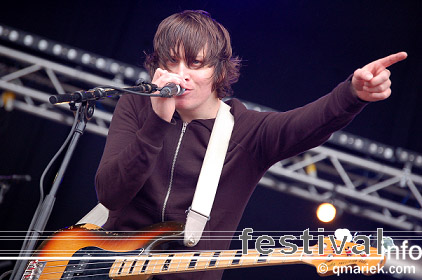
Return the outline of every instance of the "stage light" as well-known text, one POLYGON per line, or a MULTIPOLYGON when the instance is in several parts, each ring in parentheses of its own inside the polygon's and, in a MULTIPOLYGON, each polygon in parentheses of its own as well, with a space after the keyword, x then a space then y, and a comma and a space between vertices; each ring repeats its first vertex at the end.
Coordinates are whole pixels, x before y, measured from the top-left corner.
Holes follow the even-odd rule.
POLYGON ((30 46, 33 42, 34 41, 32 36, 30 35, 26 35, 24 38, 24 43, 26 46, 30 46))
POLYGON ((355 140, 354 144, 355 148, 360 150, 363 149, 364 143, 361 139, 359 139, 359 138, 355 140))
POLYGON ((99 56, 68 45, 44 38, 33 34, 29 34, 23 31, 3 25, 0 25, 0 38, 14 43, 40 51, 49 55, 75 62, 81 65, 115 75, 120 79, 126 79, 135 82, 140 77, 146 80, 151 80, 148 74, 144 69, 108 58, 99 56))
POLYGON ((149 74, 146 72, 143 71, 139 73, 139 77, 138 77, 139 79, 148 80, 149 78, 149 74))
POLYGON ((378 146, 376 144, 372 143, 369 145, 369 151, 371 154, 375 154, 377 152, 378 146))
POLYGON ((120 68, 119 64, 115 62, 114 62, 112 63, 111 63, 110 67, 110 71, 115 74, 118 72, 119 72, 119 68, 120 68))
POLYGON ((402 151, 399 156, 399 159, 402 161, 407 161, 409 156, 409 155, 406 151, 402 151))
POLYGON ((12 41, 16 41, 18 39, 19 35, 19 33, 17 31, 13 30, 9 33, 9 39, 12 41))
POLYGON ((16 95, 14 92, 8 91, 4 91, 0 99, 0 107, 4 108, 4 110, 9 112, 13 110, 14 100, 16 99, 16 95))
POLYGON ((89 64, 91 60, 91 56, 87 53, 86 53, 82 55, 81 59, 82 63, 87 64, 89 64))
POLYGON ((97 68, 101 69, 105 68, 106 64, 106 62, 103 58, 99 58, 97 59, 95 64, 97 68))
POLYGON ((69 49, 67 54, 67 58, 71 60, 74 60, 75 59, 77 55, 77 51, 74 49, 69 49))
POLYGON ((318 219, 323 222, 326 223, 330 222, 335 218, 336 214, 336 208, 330 203, 322 203, 318 208, 316 212, 318 219))
POLYGON ((415 161, 418 166, 422 166, 422 156, 417 156, 415 161))
POLYGON ((343 144, 346 144, 347 143, 347 139, 348 139, 347 135, 343 134, 341 134, 339 138, 339 142, 343 144))
POLYGON ((42 50, 42 51, 47 49, 48 45, 47 41, 42 39, 42 40, 39 41, 38 46, 39 49, 42 50))
POLYGON ((62 51, 62 46, 59 44, 55 44, 57 45, 54 45, 53 49, 53 53, 56 55, 60 55, 62 51))
POLYGON ((131 78, 134 74, 134 69, 130 67, 128 67, 126 68, 124 73, 127 78, 131 78))
POLYGON ((384 151, 384 156, 386 159, 390 159, 393 158, 394 154, 394 151, 390 148, 386 148, 384 151))
POLYGON ((410 163, 408 164, 414 165, 418 167, 422 167, 422 155, 418 153, 406 150, 405 150, 402 148, 397 148, 395 151, 395 155, 399 162, 406 163, 410 163))

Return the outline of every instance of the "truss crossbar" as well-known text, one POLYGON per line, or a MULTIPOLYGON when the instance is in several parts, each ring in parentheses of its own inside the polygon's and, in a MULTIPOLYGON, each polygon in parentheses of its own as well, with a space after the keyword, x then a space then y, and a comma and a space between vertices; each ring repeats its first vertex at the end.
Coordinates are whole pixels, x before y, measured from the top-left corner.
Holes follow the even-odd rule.
MULTIPOLYGON (((127 87, 122 83, 79 70, 54 62, 15 50, 0 45, 0 55, 11 58, 28 66, 22 69, 12 72, 0 77, 0 87, 6 90, 25 97, 25 100, 8 100, 13 104, 10 106, 23 111, 64 124, 71 125, 73 117, 69 110, 68 105, 60 104, 54 106, 49 103, 49 97, 53 94, 61 94, 65 93, 64 86, 59 77, 64 76, 68 84, 74 81, 81 81, 93 86, 104 85, 111 85, 119 87, 127 87), (33 87, 24 85, 20 80, 31 74, 42 70, 44 70, 51 83, 51 92, 42 91, 33 87)), ((86 130, 102 136, 107 136, 109 125, 112 117, 112 113, 96 109, 92 119, 87 125, 86 130)))
POLYGON ((421 197, 422 177, 412 173, 406 167, 400 169, 383 164, 322 146, 309 150, 310 157, 295 157, 272 166, 268 171, 266 179, 261 180, 261 184, 310 200, 319 202, 332 201, 346 211, 380 222, 404 229, 422 229, 422 202, 421 197), (276 184, 273 180, 288 181, 292 183, 282 185, 276 184), (316 172, 307 172, 306 168, 312 165, 316 172), (320 171, 319 166, 324 166, 326 170, 320 171), (370 174, 370 178, 365 176, 361 174, 370 174))

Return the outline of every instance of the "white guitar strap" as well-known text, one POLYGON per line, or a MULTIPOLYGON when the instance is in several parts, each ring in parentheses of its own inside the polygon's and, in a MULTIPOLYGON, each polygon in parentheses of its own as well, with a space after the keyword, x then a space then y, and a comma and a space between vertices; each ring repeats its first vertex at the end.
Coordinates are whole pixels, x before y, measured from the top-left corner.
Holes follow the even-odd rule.
POLYGON ((200 239, 206 223, 210 218, 210 214, 214 200, 228 147, 234 124, 234 118, 230 111, 230 106, 220 100, 220 105, 212 131, 198 180, 192 204, 188 211, 185 228, 184 241, 184 245, 191 247, 196 245, 200 239))

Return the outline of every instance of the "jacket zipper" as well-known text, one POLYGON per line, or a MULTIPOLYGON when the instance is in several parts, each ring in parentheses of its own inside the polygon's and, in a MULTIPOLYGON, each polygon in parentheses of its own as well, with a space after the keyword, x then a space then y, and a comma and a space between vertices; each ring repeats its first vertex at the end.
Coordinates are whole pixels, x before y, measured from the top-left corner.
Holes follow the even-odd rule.
POLYGON ((174 170, 177 158, 181 144, 183 136, 184 136, 188 123, 187 122, 183 122, 182 130, 181 131, 175 152, 172 164, 170 178, 169 184, 166 196, 165 197, 162 210, 162 222, 164 222, 165 212, 166 207, 169 197, 171 191, 174 173, 174 170))

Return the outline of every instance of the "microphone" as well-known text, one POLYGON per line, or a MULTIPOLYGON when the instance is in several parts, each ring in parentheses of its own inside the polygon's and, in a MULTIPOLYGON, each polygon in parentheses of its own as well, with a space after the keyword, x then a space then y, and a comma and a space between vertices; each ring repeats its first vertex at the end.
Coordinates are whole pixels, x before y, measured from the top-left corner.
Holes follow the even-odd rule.
POLYGON ((168 84, 160 89, 160 91, 161 97, 165 97, 169 98, 174 96, 178 96, 182 95, 185 91, 185 89, 180 87, 181 86, 173 83, 168 83, 168 84))
POLYGON ((146 83, 126 88, 108 87, 97 87, 93 89, 86 91, 76 91, 76 92, 57 95, 50 96, 49 100, 51 104, 66 103, 74 102, 77 103, 86 101, 91 100, 99 100, 104 98, 122 94, 122 93, 126 92, 138 94, 139 93, 151 93, 157 91, 158 85, 146 83))

